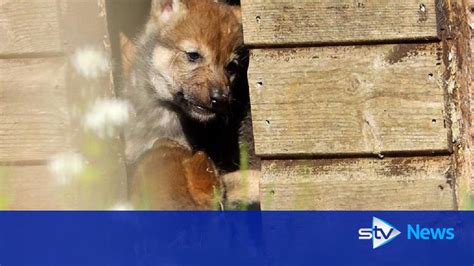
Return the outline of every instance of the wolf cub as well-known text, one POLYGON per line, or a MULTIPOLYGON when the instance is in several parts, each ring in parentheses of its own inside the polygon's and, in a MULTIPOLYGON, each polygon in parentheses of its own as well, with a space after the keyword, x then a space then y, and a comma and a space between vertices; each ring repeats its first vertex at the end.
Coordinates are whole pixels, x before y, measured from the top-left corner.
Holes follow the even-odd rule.
POLYGON ((237 102, 244 102, 239 95, 246 93, 232 90, 233 85, 241 79, 240 75, 245 72, 247 56, 244 49, 239 9, 210 0, 152 0, 150 19, 136 44, 127 84, 123 95, 129 100, 133 109, 131 122, 125 131, 127 162, 132 165, 159 139, 171 139, 192 150, 201 150, 207 152, 216 162, 218 166, 235 164, 235 154, 228 154, 238 152, 238 129, 241 117, 232 117, 241 112, 231 108, 237 102))
POLYGON ((249 184, 241 180, 251 177, 251 195, 258 195, 258 173, 250 171, 236 172, 223 176, 223 174, 239 170, 239 142, 244 131, 246 136, 243 140, 250 144, 251 130, 249 120, 249 102, 245 72, 247 67, 248 53, 244 50, 239 8, 209 0, 152 0, 150 19, 139 39, 132 45, 128 44, 122 57, 125 82, 124 98, 128 99, 133 109, 130 124, 125 128, 126 154, 131 180, 131 200, 137 208, 166 209, 213 209, 236 202, 256 201, 252 196, 248 196, 249 184))

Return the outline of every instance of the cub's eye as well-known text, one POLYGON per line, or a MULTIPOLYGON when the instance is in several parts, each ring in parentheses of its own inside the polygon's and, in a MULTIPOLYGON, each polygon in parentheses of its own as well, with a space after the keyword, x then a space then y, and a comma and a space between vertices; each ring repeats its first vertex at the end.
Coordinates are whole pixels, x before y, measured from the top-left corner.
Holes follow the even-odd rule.
POLYGON ((230 75, 236 74, 239 68, 239 66, 237 62, 233 61, 229 63, 225 68, 226 72, 230 75))
POLYGON ((202 58, 202 56, 197 52, 186 52, 186 54, 188 61, 193 62, 195 62, 202 58))

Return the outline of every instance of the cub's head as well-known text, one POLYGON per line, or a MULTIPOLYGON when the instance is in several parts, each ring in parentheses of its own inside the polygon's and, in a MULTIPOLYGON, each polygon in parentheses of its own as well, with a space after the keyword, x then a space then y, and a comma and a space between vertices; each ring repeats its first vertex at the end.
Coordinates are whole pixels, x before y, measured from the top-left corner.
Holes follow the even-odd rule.
POLYGON ((152 0, 152 6, 151 17, 146 29, 147 43, 151 61, 148 62, 148 77, 156 95, 160 100, 170 102, 190 117, 201 122, 206 122, 212 120, 220 113, 225 113, 231 103, 233 81, 245 70, 242 61, 245 54, 240 17, 240 12, 238 8, 219 3, 215 0, 152 0))

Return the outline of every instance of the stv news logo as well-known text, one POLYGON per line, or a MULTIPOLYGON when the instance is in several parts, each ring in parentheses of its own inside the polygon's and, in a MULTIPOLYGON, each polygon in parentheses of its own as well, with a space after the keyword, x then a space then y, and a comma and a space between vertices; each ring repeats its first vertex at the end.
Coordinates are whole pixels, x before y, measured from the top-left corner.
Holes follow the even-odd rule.
POLYGON ((359 232, 359 240, 368 240, 372 239, 372 243, 373 249, 380 247, 390 242, 402 233, 390 224, 376 217, 373 217, 372 228, 360 228, 358 232, 359 232))
MULTIPOLYGON (((372 245, 373 249, 378 248, 390 242, 400 235, 401 233, 399 230, 389 223, 383 220, 373 216, 372 228, 360 228, 358 232, 359 236, 359 240, 372 240, 372 245)), ((455 233, 454 228, 441 228, 423 227, 418 224, 414 225, 408 224, 407 227, 407 240, 453 240, 455 237, 455 233)))

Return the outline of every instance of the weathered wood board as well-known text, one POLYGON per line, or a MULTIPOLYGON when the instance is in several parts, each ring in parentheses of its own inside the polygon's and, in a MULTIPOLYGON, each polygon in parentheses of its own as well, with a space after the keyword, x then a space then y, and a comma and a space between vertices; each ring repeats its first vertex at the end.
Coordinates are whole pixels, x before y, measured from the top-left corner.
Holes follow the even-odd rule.
POLYGON ((368 158, 364 159, 303 160, 285 161, 264 161, 262 166, 263 176, 260 186, 262 209, 267 210, 408 210, 455 209, 454 191, 452 187, 450 157, 439 157, 389 158, 381 160, 368 158))
POLYGON ((449 1, 443 1, 444 18, 447 26, 448 32, 442 36, 443 48, 443 61, 446 62, 446 70, 444 78, 446 84, 447 100, 446 110, 449 115, 453 147, 452 163, 454 171, 455 188, 456 199, 458 208, 462 210, 467 209, 474 209, 474 198, 470 196, 473 173, 472 169, 470 147, 472 147, 472 139, 470 134, 471 124, 471 84, 472 80, 471 67, 471 53, 470 44, 471 30, 469 27, 469 10, 468 6, 469 2, 465 0, 453 0, 449 1))
POLYGON ((367 154, 447 152, 450 148, 445 120, 444 105, 444 91, 442 83, 443 68, 440 56, 441 48, 436 44, 402 44, 397 45, 327 47, 317 48, 252 50, 249 71, 249 79, 256 153, 262 156, 301 155, 316 155, 367 154))
POLYGON ((245 39, 246 45, 258 46, 293 45, 350 42, 420 40, 437 40, 438 31, 435 0, 342 0, 338 1, 328 0, 241 0, 245 39))
POLYGON ((64 43, 64 50, 67 52, 73 52, 77 49, 83 48, 98 47, 110 49, 110 44, 107 29, 107 18, 105 0, 61 0, 59 3, 60 22, 62 26, 60 30, 64 43))
MULTIPOLYGON (((470 24, 469 22, 471 29, 471 40, 470 44, 471 48, 471 136, 473 141, 470 143, 474 143, 474 99, 474 89, 472 89, 472 84, 474 84, 474 0, 471 0, 470 3, 470 24)), ((474 196, 474 176, 472 177, 471 178, 471 195, 474 196)), ((474 147, 471 147, 472 151, 471 153, 471 157, 474 160, 474 151, 474 147)), ((474 165, 474 161, 471 163, 471 165, 474 165)))
POLYGON ((65 83, 67 64, 65 58, 40 58, 36 59, 0 59, 0 161, 41 161, 46 160, 54 153, 62 151, 68 148, 67 134, 69 126, 69 118, 65 83))
POLYGON ((15 210, 86 210, 109 209, 122 202, 125 202, 125 198, 119 198, 118 195, 125 195, 124 185, 121 181, 121 173, 118 167, 115 173, 108 170, 101 169, 97 169, 96 177, 92 178, 86 178, 87 172, 95 171, 88 165, 85 165, 86 169, 82 176, 76 177, 65 177, 59 176, 52 171, 49 165, 13 165, 9 166, 0 166, 0 210, 4 209, 15 210))
MULTIPOLYGON (((470 21, 471 37, 470 41, 471 55, 471 106, 471 138, 472 142, 470 143, 474 143, 474 100, 473 102, 474 96, 474 91, 472 88, 474 80, 474 59, 474 33, 473 35, 474 27, 474 0, 470 0, 469 5, 470 3, 470 21)), ((471 195, 473 195, 474 197, 474 176, 471 177, 471 182, 470 186, 471 190, 471 195)), ((474 147, 471 147, 471 157, 473 161, 471 163, 474 167, 474 147)))
MULTIPOLYGON (((470 8, 469 17, 469 21, 471 32, 470 44, 471 54, 471 59, 474 58, 474 7, 474 0, 470 0, 469 2, 470 8)), ((470 66, 471 74, 471 82, 474 81, 473 75, 474 71, 474 60, 471 60, 471 68, 470 66)), ((473 113, 474 109, 474 104, 471 100, 471 113, 473 113)), ((474 99, 474 90, 471 90, 471 99, 474 99)), ((471 116, 471 125, 474 125, 474 116, 471 116)), ((471 134, 474 139, 474 129, 473 131, 471 126, 471 134)))
POLYGON ((107 137, 101 135, 101 129, 86 127, 86 120, 92 117, 103 116, 104 108, 97 108, 97 100, 113 102, 115 97, 111 69, 110 48, 106 19, 105 0, 53 0, 13 1, 7 0, 0 3, 0 41, 0 76, 0 209, 108 209, 127 200, 127 183, 125 167, 122 157, 123 150, 118 130, 107 128, 107 137), (73 171, 65 181, 61 181, 68 171, 73 171))
POLYGON ((4 205, 0 209, 21 210, 44 210, 67 209, 72 209, 77 205, 73 202, 76 202, 73 191, 65 189, 59 182, 53 178, 45 165, 37 165, 35 166, 0 166, 0 202, 4 205))
POLYGON ((59 29, 58 6, 56 0, 2 0, 0 3, 0 55, 40 53, 54 53, 61 52, 61 41, 59 29))
POLYGON ((62 0, 59 4, 62 28, 61 27, 62 37, 65 42, 64 51, 73 58, 74 63, 68 69, 66 76, 66 85, 69 98, 69 106, 72 111, 70 122, 74 125, 81 125, 74 129, 71 135, 72 146, 82 155, 87 162, 87 167, 79 178, 73 180, 71 186, 75 188, 78 195, 78 204, 73 208, 84 209, 106 209, 127 201, 127 179, 125 165, 122 155, 123 149, 118 126, 104 123, 99 128, 91 127, 88 118, 102 116, 111 109, 102 107, 104 101, 113 104, 115 96, 111 65, 115 64, 110 56, 110 41, 107 29, 107 14, 105 0, 62 0), (87 70, 76 62, 87 61, 91 64, 87 70))

